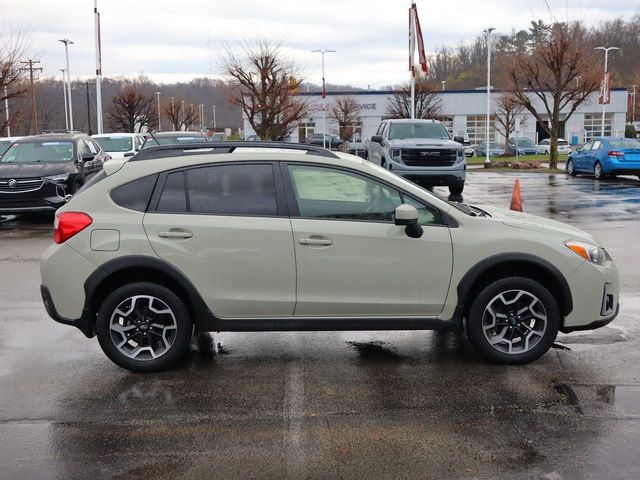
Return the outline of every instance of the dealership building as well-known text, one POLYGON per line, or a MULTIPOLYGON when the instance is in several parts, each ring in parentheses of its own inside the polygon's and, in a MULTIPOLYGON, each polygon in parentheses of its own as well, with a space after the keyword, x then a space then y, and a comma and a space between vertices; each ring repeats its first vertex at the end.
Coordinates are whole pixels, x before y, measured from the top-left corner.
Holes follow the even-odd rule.
MULTIPOLYGON (((486 89, 475 90, 449 90, 437 92, 440 102, 441 120, 453 136, 462 136, 473 144, 485 141, 487 100, 486 89)), ((361 109, 359 121, 354 124, 354 142, 374 135, 381 121, 388 118, 387 107, 394 94, 391 90, 380 91, 365 90, 361 91, 330 92, 326 98, 327 112, 335 99, 346 96, 355 97, 361 109)), ((564 130, 560 135, 573 144, 582 143, 585 138, 601 135, 602 115, 602 106, 598 101, 597 91, 574 112, 567 122, 564 130)), ((338 126, 327 117, 326 131, 323 127, 322 99, 318 91, 299 94, 308 98, 311 107, 309 117, 303 120, 293 132, 289 140, 293 142, 297 142, 314 133, 337 134, 338 126)), ((610 103, 605 106, 605 135, 624 136, 628 102, 628 91, 624 88, 615 88, 610 93, 610 103)), ((528 111, 524 111, 519 116, 517 123, 518 136, 528 138, 536 143, 549 136, 544 129, 528 111)), ((503 142, 504 138, 495 128, 491 120, 489 128, 490 138, 494 141, 503 142)), ((532 103, 540 113, 544 111, 541 101, 534 93, 529 93, 532 103)), ((254 133, 246 117, 243 118, 245 137, 254 133)), ((495 112, 496 104, 500 92, 492 92, 491 113, 495 112)), ((566 108, 562 113, 568 113, 566 108)))

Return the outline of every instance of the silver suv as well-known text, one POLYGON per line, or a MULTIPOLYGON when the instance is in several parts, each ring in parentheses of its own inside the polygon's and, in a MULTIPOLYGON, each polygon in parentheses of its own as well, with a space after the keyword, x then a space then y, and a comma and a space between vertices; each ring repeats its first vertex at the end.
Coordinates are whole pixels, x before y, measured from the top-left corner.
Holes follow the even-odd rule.
POLYGON ((113 159, 56 214, 54 244, 44 252, 41 264, 42 296, 47 312, 56 321, 78 327, 88 338, 96 335, 105 354, 118 365, 134 371, 157 371, 175 364, 186 351, 194 331, 406 330, 431 329, 465 331, 476 350, 495 363, 520 364, 535 360, 548 350, 559 332, 597 328, 611 322, 618 313, 618 273, 609 255, 589 234, 565 224, 520 213, 444 201, 387 170, 362 159, 306 145, 227 142, 149 147, 130 159, 113 159))
POLYGON ((430 186, 441 185, 448 186, 452 195, 462 195, 466 176, 466 155, 462 137, 452 138, 443 123, 435 120, 417 119, 393 119, 383 121, 368 143, 367 159, 389 170, 422 186, 430 186))

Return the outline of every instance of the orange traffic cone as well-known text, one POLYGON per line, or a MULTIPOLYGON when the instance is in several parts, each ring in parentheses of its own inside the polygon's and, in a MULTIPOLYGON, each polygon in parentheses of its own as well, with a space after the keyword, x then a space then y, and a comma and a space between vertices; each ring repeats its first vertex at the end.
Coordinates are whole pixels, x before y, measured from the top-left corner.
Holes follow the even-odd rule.
POLYGON ((523 208, 521 194, 520 183, 519 179, 516 179, 515 182, 512 197, 510 209, 513 211, 523 212, 523 208))

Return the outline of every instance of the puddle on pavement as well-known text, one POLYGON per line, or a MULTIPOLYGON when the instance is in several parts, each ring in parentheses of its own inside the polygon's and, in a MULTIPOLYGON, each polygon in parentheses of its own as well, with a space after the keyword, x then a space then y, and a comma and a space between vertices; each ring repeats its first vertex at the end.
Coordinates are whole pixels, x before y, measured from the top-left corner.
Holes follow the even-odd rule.
POLYGON ((640 418, 640 385, 579 385, 559 384, 554 386, 555 391, 565 398, 566 402, 580 415, 585 414, 593 415, 602 414, 615 414, 640 418))
POLYGON ((381 342, 380 341, 364 342, 349 341, 348 344, 356 349, 362 359, 369 360, 398 360, 402 358, 401 356, 381 342))

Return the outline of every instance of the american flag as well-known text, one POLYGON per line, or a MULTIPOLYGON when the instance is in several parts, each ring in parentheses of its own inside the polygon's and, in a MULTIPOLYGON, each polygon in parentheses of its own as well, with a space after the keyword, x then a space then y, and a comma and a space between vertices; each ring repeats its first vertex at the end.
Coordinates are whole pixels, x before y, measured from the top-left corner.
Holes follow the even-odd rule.
POLYGON ((415 76, 414 65, 414 56, 416 45, 416 41, 417 39, 418 51, 418 61, 424 74, 428 74, 428 63, 424 46, 424 42, 416 6, 413 2, 409 10, 409 69, 415 76))

